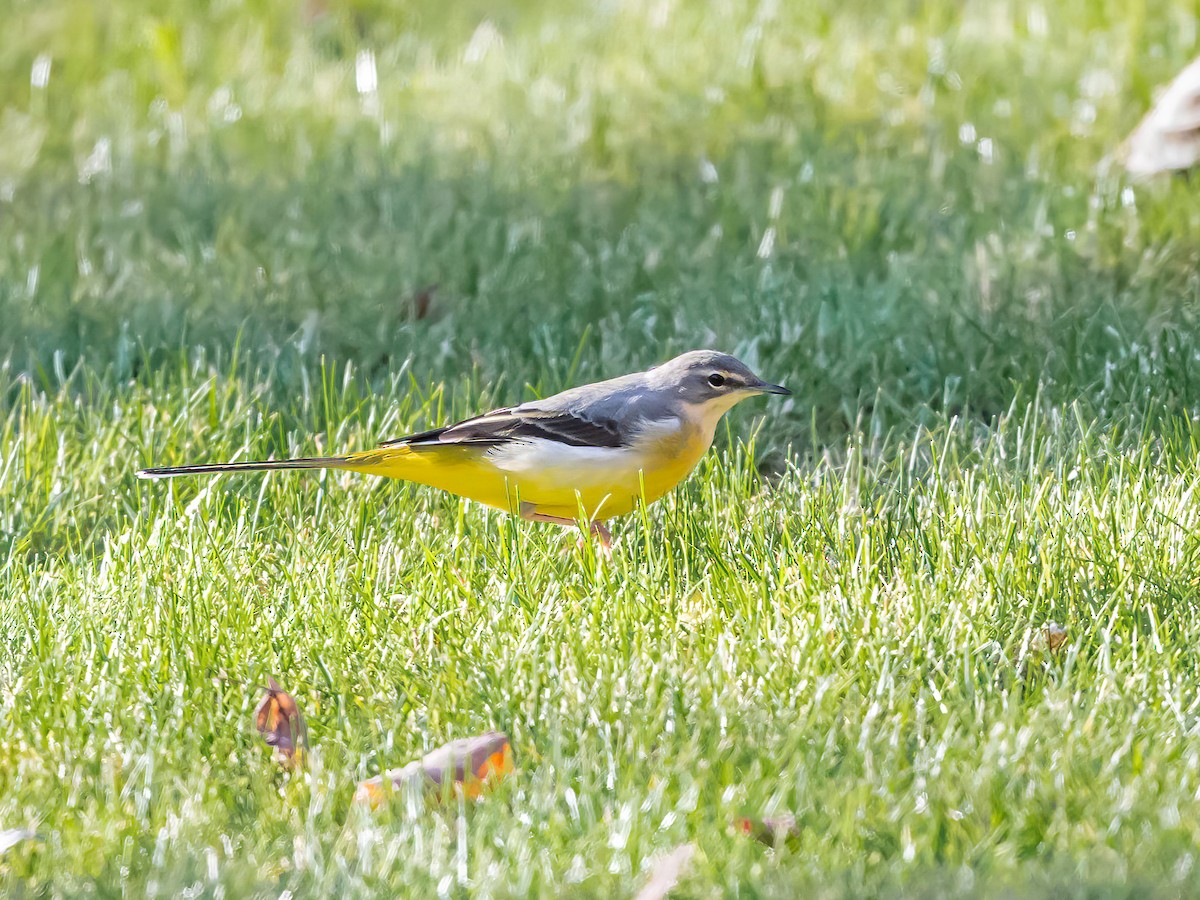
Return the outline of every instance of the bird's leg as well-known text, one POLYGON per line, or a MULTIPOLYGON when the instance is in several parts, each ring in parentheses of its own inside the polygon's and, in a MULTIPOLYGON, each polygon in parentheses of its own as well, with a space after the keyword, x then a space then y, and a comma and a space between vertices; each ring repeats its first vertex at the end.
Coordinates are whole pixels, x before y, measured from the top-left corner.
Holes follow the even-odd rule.
MULTIPOLYGON (((534 504, 521 502, 518 514, 523 520, 559 525, 565 527, 575 527, 578 522, 574 519, 550 515, 537 512, 534 504)), ((611 532, 602 522, 592 521, 589 527, 589 533, 598 539, 601 551, 607 556, 611 556, 612 538, 611 532)), ((583 543, 582 537, 580 543, 581 547, 583 543)))
POLYGON ((522 501, 519 508, 518 514, 524 520, 558 525, 566 527, 573 527, 577 524, 576 520, 570 518, 554 516, 537 512, 536 507, 533 503, 522 501))

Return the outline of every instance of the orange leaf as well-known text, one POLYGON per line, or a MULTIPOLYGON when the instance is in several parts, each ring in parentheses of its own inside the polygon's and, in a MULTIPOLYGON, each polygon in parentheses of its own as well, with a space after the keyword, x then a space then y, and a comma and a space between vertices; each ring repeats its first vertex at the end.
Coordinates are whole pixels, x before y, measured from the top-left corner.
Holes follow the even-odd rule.
POLYGON ((303 748, 306 743, 306 729, 303 718, 293 697, 281 688, 274 678, 269 676, 267 694, 257 709, 255 720, 256 727, 268 745, 275 749, 275 757, 286 764, 297 764, 302 760, 303 748))
POLYGON ((441 797, 442 786, 448 782, 467 799, 475 799, 488 787, 511 773, 514 768, 511 745, 503 732, 491 732, 483 735, 453 741, 436 749, 420 759, 360 783, 354 799, 375 808, 386 799, 390 792, 403 790, 407 786, 414 786, 435 797, 441 797))

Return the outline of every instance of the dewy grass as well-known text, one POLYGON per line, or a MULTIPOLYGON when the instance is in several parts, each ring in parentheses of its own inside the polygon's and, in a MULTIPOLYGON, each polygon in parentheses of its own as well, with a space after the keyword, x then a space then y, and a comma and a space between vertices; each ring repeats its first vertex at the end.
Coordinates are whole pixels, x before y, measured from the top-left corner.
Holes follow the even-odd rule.
POLYGON ((687 841, 698 847, 681 896, 1182 896, 1200 893, 1200 674, 1196 281, 1200 208, 1187 181, 1129 185, 1106 157, 1195 47, 1196 16, 1187 4, 1004 3, 477 5, 265 2, 198 9, 190 3, 16 3, 0 51, 0 816, 0 826, 40 833, 0 856, 5 894, 630 896, 653 857, 687 841), (413 429, 652 364, 697 345, 734 351, 796 396, 739 407, 693 478, 663 502, 614 524, 618 547, 608 562, 561 530, 527 525, 425 489, 333 473, 139 484, 140 466, 362 448, 413 429), (365 813, 350 804, 356 783, 451 739, 495 728, 511 735, 519 770, 480 803, 365 813), (269 674, 295 694, 309 725, 308 769, 281 772, 250 721, 269 674), (735 817, 794 814, 799 836, 773 851, 736 832, 735 817), (1050 654, 1039 635, 1053 621, 1068 637, 1050 654))

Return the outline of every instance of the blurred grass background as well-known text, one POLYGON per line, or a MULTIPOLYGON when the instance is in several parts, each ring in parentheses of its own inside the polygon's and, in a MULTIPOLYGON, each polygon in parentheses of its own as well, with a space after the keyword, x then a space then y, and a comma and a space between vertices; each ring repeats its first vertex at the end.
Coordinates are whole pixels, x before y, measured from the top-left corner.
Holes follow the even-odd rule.
POLYGON ((683 839, 702 847, 684 894, 1194 896, 1200 762, 1195 498, 1199 204, 1186 178, 1131 185, 1109 157, 1166 81, 1197 51, 1197 10, 1189 3, 987 2, 235 3, 6 1, 0 67, 0 826, 34 826, 46 839, 0 857, 0 876, 11 894, 370 894, 629 894, 652 855, 683 839), (618 558, 606 569, 551 530, 523 527, 430 492, 333 476, 139 487, 131 475, 141 465, 360 446, 480 408, 649 365, 696 345, 729 349, 797 392, 793 401, 739 409, 713 460, 677 496, 621 525, 618 558), (354 782, 449 738, 495 726, 512 732, 523 774, 480 809, 365 820, 346 810, 354 782), (279 777, 246 723, 268 672, 296 691, 318 746, 309 775, 279 777), (795 810, 804 833, 798 848, 769 853, 727 831, 733 814, 795 810), (1026 655, 1033 626, 1052 617, 1068 626, 1072 648, 1054 659, 1026 655))
POLYGON ((0 122, 0 311, 6 324, 0 348, 19 370, 69 369, 79 360, 127 379, 184 347, 224 352, 235 340, 253 363, 308 367, 322 354, 356 361, 371 378, 411 356, 433 378, 480 366, 480 374, 539 381, 546 365, 579 357, 586 378, 656 361, 680 349, 716 343, 796 370, 821 416, 848 418, 882 388, 901 411, 948 402, 997 413, 1019 386, 1066 382, 1064 397, 1096 379, 1095 359, 1119 357, 1192 325, 1197 260, 1187 186, 1144 195, 1096 169, 1195 45, 1195 18, 1189 6, 1080 3, 1072 4, 678 4, 487 5, 232 3, 15 4, 0 66, 7 98, 0 122), (416 321, 415 296, 437 285, 426 321, 416 321))

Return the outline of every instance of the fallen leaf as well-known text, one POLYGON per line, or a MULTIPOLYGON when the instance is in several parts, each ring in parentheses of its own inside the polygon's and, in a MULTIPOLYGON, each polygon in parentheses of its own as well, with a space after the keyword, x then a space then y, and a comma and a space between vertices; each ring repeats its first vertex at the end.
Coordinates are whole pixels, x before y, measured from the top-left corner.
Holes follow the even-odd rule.
POLYGON ((775 817, 758 818, 742 817, 735 820, 735 827, 741 833, 765 844, 772 846, 777 846, 790 838, 799 837, 800 831, 794 817, 790 815, 783 815, 775 817))
POLYGON ((1067 631, 1060 625, 1054 622, 1050 622, 1037 630, 1030 639, 1029 648, 1031 652, 1041 652, 1047 650, 1052 653, 1056 651, 1065 643, 1068 636, 1067 631))
POLYGON ((274 749, 276 758, 288 765, 298 765, 303 759, 303 748, 306 742, 306 729, 303 718, 295 701, 273 678, 269 676, 267 694, 257 709, 255 721, 256 727, 268 745, 274 749))
POLYGON ((416 291, 411 297, 412 317, 417 320, 423 320, 429 316, 434 297, 439 287, 437 284, 432 284, 416 291))
POLYGON ((676 847, 668 853, 656 858, 652 863, 649 878, 636 895, 636 900, 664 900, 676 886, 681 878, 686 874, 697 848, 692 842, 676 847))
POLYGON ((443 786, 448 782, 467 799, 475 799, 488 787, 512 772, 514 767, 511 745, 503 732, 491 732, 483 735, 452 741, 413 762, 360 783, 354 799, 375 809, 392 792, 402 791, 410 787, 418 789, 433 797, 440 798, 443 786))
POLYGON ((307 0, 303 3, 302 10, 302 15, 303 19, 307 24, 311 24, 325 17, 328 13, 328 3, 324 0, 307 0))
POLYGON ((1126 170, 1134 176, 1145 176, 1172 171, 1186 170, 1200 163, 1200 59, 1196 59, 1184 68, 1168 86, 1151 109, 1126 140, 1118 152, 1123 157, 1126 170))
POLYGON ((1067 633, 1065 629, 1056 623, 1050 622, 1043 631, 1048 648, 1053 652, 1057 650, 1067 640, 1067 633))
POLYGON ((39 834, 31 830, 22 828, 13 828, 0 831, 0 854, 4 853, 21 843, 27 841, 40 840, 39 834))

